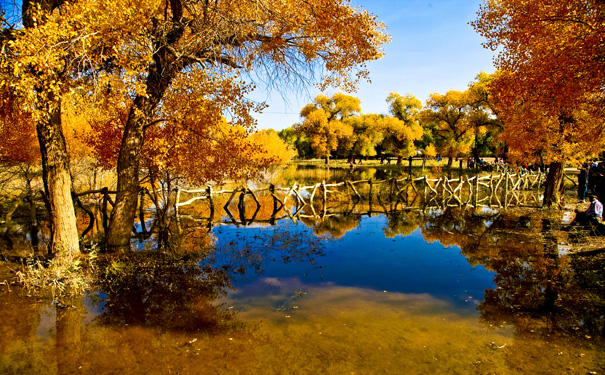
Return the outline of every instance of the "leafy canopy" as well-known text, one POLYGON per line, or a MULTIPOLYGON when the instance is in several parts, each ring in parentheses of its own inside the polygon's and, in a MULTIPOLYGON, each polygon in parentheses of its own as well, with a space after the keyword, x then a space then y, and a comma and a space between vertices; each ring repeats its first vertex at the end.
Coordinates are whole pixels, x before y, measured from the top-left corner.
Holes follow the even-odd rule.
POLYGON ((605 115, 603 111, 605 79, 605 3, 598 0, 535 0, 531 1, 511 0, 488 0, 479 8, 477 20, 472 23, 476 30, 486 38, 485 46, 499 53, 495 62, 499 71, 489 85, 494 95, 494 101, 498 114, 504 125, 503 139, 507 142, 513 157, 554 162, 584 158, 602 148, 605 115))

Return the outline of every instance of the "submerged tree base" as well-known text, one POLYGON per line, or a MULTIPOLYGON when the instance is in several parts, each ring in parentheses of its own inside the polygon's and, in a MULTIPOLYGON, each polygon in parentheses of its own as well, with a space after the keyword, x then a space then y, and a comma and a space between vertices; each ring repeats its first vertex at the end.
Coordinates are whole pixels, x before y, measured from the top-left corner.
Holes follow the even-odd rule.
POLYGON ((58 306, 71 306, 74 299, 77 300, 91 287, 94 279, 93 272, 95 268, 96 258, 96 252, 92 252, 88 254, 73 254, 58 256, 47 261, 36 259, 31 260, 24 266, 23 270, 17 272, 17 280, 27 291, 29 295, 34 295, 49 298, 58 306))

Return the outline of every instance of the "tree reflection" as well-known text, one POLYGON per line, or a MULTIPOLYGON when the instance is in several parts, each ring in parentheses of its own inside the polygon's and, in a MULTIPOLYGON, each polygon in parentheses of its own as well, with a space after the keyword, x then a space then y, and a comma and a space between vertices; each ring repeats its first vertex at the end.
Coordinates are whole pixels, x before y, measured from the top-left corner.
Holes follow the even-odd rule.
POLYGON ((436 211, 424 216, 425 222, 420 225, 426 240, 439 241, 445 245, 455 245, 460 247, 462 253, 472 265, 480 264, 497 273, 494 277, 495 289, 486 290, 484 300, 478 307, 482 318, 487 324, 500 325, 511 322, 516 326, 518 334, 542 335, 575 333, 585 336, 604 335, 605 295, 603 270, 605 265, 605 256, 601 254, 588 256, 579 254, 570 256, 559 252, 559 233, 551 222, 561 222, 560 218, 547 217, 545 213, 539 212, 502 211, 498 212, 476 212, 459 209, 449 209, 442 211, 436 211))
POLYGON ((100 276, 97 283, 100 293, 98 302, 103 304, 102 314, 97 318, 99 322, 106 324, 136 324, 174 330, 209 330, 223 328, 234 322, 232 314, 224 310, 223 306, 214 304, 217 298, 225 294, 225 289, 230 286, 230 274, 223 269, 200 264, 205 255, 188 253, 179 255, 155 251, 141 251, 106 258, 100 267, 100 276))
POLYGON ((306 235, 295 227, 291 229, 285 228, 276 228, 272 230, 255 230, 253 235, 242 231, 228 232, 224 242, 217 244, 216 250, 209 254, 206 262, 233 274, 239 274, 243 275, 250 270, 262 275, 264 265, 277 259, 284 263, 297 262, 307 262, 314 265, 316 258, 323 256, 325 252, 325 245, 322 238, 306 235))
POLYGON ((418 229, 419 225, 422 220, 422 213, 417 210, 405 210, 392 213, 386 216, 388 221, 383 229, 384 236, 388 238, 393 238, 399 235, 404 237, 409 235, 417 229, 418 229))
POLYGON ((301 218, 301 221, 308 227, 312 228, 313 232, 316 236, 321 236, 328 235, 334 238, 341 238, 348 232, 358 227, 360 222, 360 217, 357 215, 335 215, 323 219, 319 218, 301 218))

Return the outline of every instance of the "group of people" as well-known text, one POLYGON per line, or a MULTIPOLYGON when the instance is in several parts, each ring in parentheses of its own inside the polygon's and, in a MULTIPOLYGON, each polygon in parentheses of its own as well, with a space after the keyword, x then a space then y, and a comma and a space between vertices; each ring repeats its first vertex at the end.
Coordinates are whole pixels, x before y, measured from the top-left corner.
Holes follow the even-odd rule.
POLYGON ((586 195, 590 192, 589 198, 590 204, 587 210, 583 212, 576 210, 576 217, 571 224, 588 224, 595 225, 601 222, 603 215, 603 206, 598 197, 603 195, 605 191, 605 165, 595 162, 591 164, 584 164, 579 167, 578 180, 578 200, 583 203, 586 201, 586 195))
POLYGON ((602 195, 601 193, 605 192, 605 164, 595 162, 590 164, 584 164, 579 167, 578 180, 578 199, 584 203, 586 196, 589 190, 594 195, 602 195))

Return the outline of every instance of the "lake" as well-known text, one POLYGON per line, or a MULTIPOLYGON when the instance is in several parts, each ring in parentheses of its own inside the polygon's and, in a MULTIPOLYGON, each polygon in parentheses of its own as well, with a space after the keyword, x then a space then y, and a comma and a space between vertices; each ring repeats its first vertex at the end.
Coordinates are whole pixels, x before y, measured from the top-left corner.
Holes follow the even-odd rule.
MULTIPOLYGON (((374 211, 367 203, 340 202, 332 206, 325 217, 312 216, 282 217, 270 224, 271 211, 256 213, 249 207, 240 221, 223 213, 212 227, 191 218, 206 215, 208 208, 202 203, 183 212, 190 217, 179 222, 181 235, 172 251, 155 251, 150 240, 139 242, 140 252, 99 262, 102 278, 84 298, 69 301, 70 307, 59 307, 44 299, 25 296, 16 285, 0 284, 0 305, 3 318, 0 333, 0 374, 475 374, 604 374, 605 258, 602 253, 583 255, 569 253, 569 238, 559 230, 561 215, 533 209, 511 209, 414 206, 374 211)), ((341 180, 348 172, 303 170, 295 179, 309 183, 327 178, 341 180)), ((280 184, 290 185, 294 177, 284 175, 280 184)))

